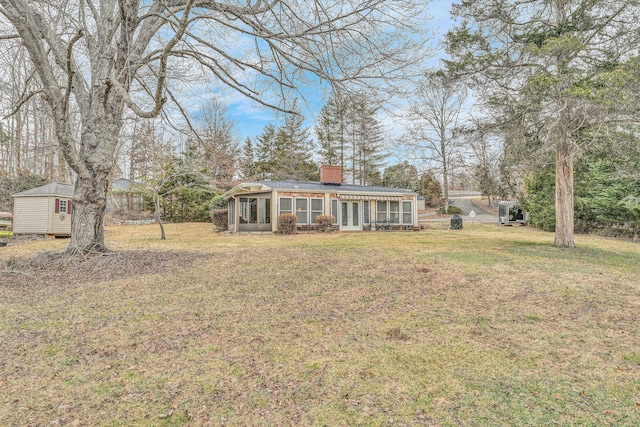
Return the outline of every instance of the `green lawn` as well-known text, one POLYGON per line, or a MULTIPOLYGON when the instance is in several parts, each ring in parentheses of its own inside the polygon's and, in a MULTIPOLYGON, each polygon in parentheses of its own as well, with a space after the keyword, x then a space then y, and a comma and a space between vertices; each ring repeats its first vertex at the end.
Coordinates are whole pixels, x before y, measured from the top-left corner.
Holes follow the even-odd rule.
POLYGON ((430 229, 422 232, 305 234, 292 236, 215 234, 207 224, 168 224, 168 241, 158 241, 158 226, 108 227, 107 244, 119 252, 72 260, 48 251, 64 248, 68 240, 12 241, 0 254, 0 336, 0 425, 141 426, 435 425, 444 426, 594 425, 637 426, 640 421, 640 244, 578 235, 576 251, 552 247, 553 235, 519 227, 475 226, 473 230, 430 229))

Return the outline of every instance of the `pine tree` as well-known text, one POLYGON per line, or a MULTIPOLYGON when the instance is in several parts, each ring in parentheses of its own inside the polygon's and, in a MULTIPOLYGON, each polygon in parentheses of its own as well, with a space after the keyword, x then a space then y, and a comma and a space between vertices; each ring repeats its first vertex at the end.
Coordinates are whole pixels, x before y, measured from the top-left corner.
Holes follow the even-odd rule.
POLYGON ((377 184, 381 182, 380 169, 385 155, 382 124, 376 118, 377 109, 364 95, 358 94, 347 95, 333 95, 322 109, 319 122, 316 126, 316 132, 320 146, 320 154, 324 164, 338 165, 342 167, 345 180, 355 184, 377 184))
POLYGON ((259 178, 273 180, 318 180, 318 167, 311 157, 315 150, 314 144, 309 135, 309 128, 304 126, 304 118, 295 100, 291 109, 293 112, 285 116, 283 125, 277 128, 272 124, 267 125, 258 137, 257 152, 257 160, 256 164, 259 178))
POLYGON ((340 165, 344 170, 344 163, 345 159, 344 155, 345 131, 345 111, 344 104, 337 96, 332 96, 322 109, 319 121, 316 125, 315 129, 319 145, 319 153, 321 158, 322 164, 333 166, 340 165))
POLYGON ((276 163, 275 155, 276 135, 276 127, 272 124, 268 124, 264 128, 262 133, 257 137, 256 156, 256 160, 255 164, 256 168, 256 173, 259 179, 271 179, 274 167, 276 163))
POLYGON ((253 144, 250 138, 246 138, 245 143, 243 147, 243 153, 241 161, 242 166, 242 174, 245 179, 254 179, 257 174, 254 149, 253 144))

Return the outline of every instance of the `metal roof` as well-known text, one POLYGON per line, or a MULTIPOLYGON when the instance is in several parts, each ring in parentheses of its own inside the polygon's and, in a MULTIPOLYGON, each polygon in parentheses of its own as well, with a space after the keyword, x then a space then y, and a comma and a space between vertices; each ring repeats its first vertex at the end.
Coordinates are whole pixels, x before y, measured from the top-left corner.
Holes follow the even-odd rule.
POLYGON ((74 194, 74 186, 70 184, 62 183, 52 183, 24 191, 14 194, 13 197, 43 196, 57 196, 61 197, 72 198, 74 194))
POLYGON ((366 194, 385 193, 407 195, 415 195, 416 193, 412 190, 389 187, 342 184, 343 185, 331 184, 324 184, 320 182, 306 181, 283 180, 281 181, 265 181, 247 182, 240 184, 227 192, 223 195, 226 199, 238 193, 251 192, 255 192, 275 190, 284 191, 313 191, 347 193, 355 193, 366 194))

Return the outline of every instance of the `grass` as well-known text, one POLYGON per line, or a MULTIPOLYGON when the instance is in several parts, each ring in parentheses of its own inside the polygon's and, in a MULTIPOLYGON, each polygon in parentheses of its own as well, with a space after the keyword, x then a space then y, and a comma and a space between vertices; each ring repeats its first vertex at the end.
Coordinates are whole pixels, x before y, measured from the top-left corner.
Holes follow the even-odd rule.
POLYGON ((106 231, 107 244, 119 254, 71 262, 59 259, 54 269, 33 260, 36 254, 66 247, 65 239, 11 244, 0 253, 0 320, 0 425, 174 426, 371 425, 508 425, 637 426, 640 413, 640 248, 638 244, 578 235, 576 251, 552 247, 553 235, 522 227, 506 228, 484 225, 459 231, 435 228, 417 233, 342 233, 287 236, 214 234, 207 224, 167 225, 168 241, 160 241, 155 226, 109 227, 106 231))

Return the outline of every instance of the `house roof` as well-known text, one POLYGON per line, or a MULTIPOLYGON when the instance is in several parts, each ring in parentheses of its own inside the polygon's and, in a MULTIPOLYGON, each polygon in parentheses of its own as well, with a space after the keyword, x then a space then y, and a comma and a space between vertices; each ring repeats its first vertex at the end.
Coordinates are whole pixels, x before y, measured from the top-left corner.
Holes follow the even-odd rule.
POLYGON ((13 197, 43 196, 56 196, 61 197, 72 198, 74 194, 74 186, 70 184, 62 183, 51 183, 38 187, 34 188, 14 194, 13 197))
POLYGON ((139 186, 140 184, 134 181, 124 178, 120 178, 112 182, 111 187, 112 190, 125 191, 131 190, 131 187, 135 186, 139 186))
POLYGON ((319 182, 309 181, 305 181, 284 180, 282 181, 266 181, 248 182, 242 183, 226 192, 223 196, 226 199, 238 194, 254 192, 262 192, 274 190, 283 191, 307 191, 330 192, 335 192, 343 194, 367 194, 404 195, 412 195, 417 194, 411 190, 378 186, 351 185, 347 184, 340 185, 336 184, 324 184, 319 182))

